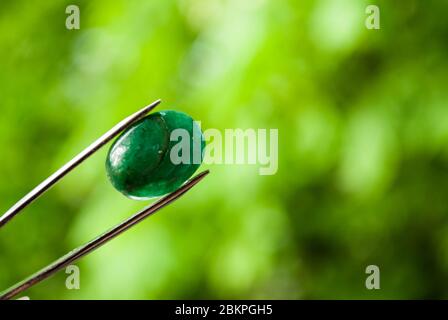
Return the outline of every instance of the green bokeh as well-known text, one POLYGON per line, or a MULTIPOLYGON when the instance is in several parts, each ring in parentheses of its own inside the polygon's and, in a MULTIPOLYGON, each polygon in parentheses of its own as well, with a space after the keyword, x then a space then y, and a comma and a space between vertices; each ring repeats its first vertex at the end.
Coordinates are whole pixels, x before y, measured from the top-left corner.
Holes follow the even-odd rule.
MULTIPOLYGON (((124 0, 56 1, 0 0, 0 212, 6 211, 13 203, 121 119, 158 98, 164 99, 159 109, 178 109, 200 120, 203 128, 279 128, 279 166, 276 176, 260 176, 256 165, 209 165, 210 175, 183 198, 77 263, 81 270, 81 290, 66 290, 64 271, 25 292, 33 299, 81 299, 272 298, 448 298, 448 19, 448 1, 408 1, 404 2, 347 0, 306 1, 124 0), (378 4, 381 15, 381 30, 368 30, 364 25, 367 4, 378 4), (365 268, 373 263, 381 269, 381 290, 365 289, 365 268), (65 29, 66 5, 78 4, 81 11, 81 30, 65 29)), ((104 169, 105 147, 0 231, 0 288, 5 288, 124 219, 147 204, 122 197, 109 183, 104 169)))

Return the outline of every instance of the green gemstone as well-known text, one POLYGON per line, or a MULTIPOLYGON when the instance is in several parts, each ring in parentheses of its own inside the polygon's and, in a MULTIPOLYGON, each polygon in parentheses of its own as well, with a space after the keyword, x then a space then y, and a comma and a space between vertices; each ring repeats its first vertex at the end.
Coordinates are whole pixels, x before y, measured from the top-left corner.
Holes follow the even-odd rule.
POLYGON ((170 110, 153 113, 138 121, 125 131, 114 143, 109 151, 106 162, 106 168, 109 179, 115 188, 128 197, 135 199, 146 199, 163 195, 176 190, 194 173, 201 164, 205 141, 199 126, 190 116, 184 113, 170 110))

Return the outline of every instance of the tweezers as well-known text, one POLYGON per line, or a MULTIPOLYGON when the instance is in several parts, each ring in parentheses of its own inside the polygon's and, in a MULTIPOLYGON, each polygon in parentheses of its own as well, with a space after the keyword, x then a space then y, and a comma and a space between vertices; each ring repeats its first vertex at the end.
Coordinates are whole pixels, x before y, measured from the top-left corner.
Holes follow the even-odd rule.
MULTIPOLYGON (((176 190, 161 198, 155 202, 109 230, 87 243, 78 247, 42 269, 20 282, 0 293, 0 300, 7 300, 12 298, 36 284, 49 277, 61 269, 71 264, 75 261, 93 251, 130 228, 174 201, 183 195, 203 179, 210 172, 207 170, 198 174, 176 190)), ((0 229, 20 212, 64 177, 103 146, 134 123, 142 118, 162 101, 159 99, 129 116, 120 122, 45 180, 27 194, 0 217, 0 229)))

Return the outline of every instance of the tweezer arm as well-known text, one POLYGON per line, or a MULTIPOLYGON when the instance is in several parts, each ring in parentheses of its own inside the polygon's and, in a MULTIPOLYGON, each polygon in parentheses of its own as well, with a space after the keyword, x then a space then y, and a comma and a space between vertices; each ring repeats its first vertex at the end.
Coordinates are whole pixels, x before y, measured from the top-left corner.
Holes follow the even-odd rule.
POLYGON ((26 207, 49 189, 67 174, 89 157, 97 151, 104 145, 136 121, 143 117, 160 103, 162 101, 159 99, 126 118, 120 122, 67 163, 50 176, 31 191, 10 208, 9 210, 0 217, 0 228, 2 227, 15 216, 26 207))
POLYGON ((143 220, 154 213, 177 199, 188 191, 205 177, 210 172, 207 170, 202 172, 190 180, 178 189, 162 198, 148 207, 137 213, 113 228, 91 241, 73 250, 41 270, 24 280, 11 287, 5 291, 0 293, 0 300, 5 300, 10 299, 39 282, 49 277, 56 272, 96 249, 143 220))

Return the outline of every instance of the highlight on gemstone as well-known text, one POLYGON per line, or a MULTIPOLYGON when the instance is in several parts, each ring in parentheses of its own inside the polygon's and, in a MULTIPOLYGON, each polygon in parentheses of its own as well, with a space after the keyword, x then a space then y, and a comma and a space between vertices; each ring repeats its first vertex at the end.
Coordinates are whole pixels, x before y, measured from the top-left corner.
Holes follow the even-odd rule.
POLYGON ((133 199, 143 200, 163 195, 174 191, 192 176, 202 162, 205 145, 204 137, 200 127, 190 116, 182 112, 168 110, 151 114, 138 121, 126 130, 113 144, 108 153, 106 161, 106 169, 108 177, 114 187, 126 196, 133 199))

